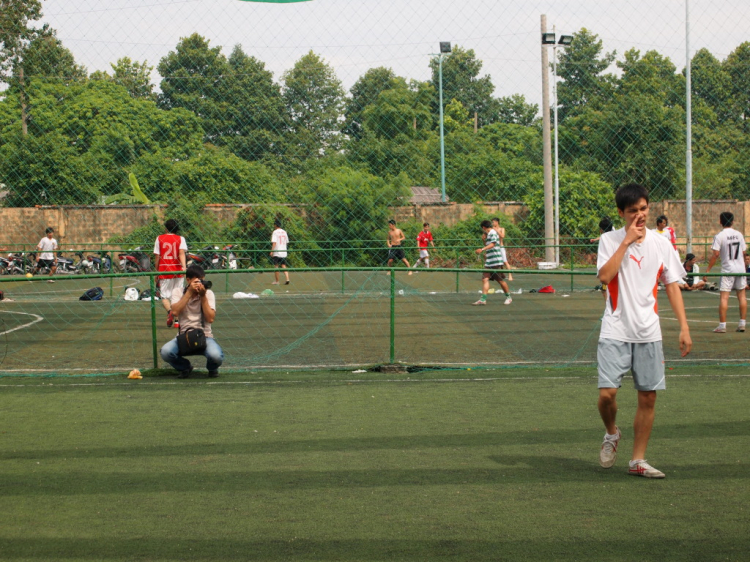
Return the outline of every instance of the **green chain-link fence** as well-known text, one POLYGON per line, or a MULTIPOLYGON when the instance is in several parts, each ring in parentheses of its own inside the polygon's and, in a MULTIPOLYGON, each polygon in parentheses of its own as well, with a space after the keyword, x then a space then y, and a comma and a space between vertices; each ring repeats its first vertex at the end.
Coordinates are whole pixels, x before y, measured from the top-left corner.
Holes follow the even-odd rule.
MULTIPOLYGON (((145 278, 62 278, 54 285, 22 278, 46 226, 55 227, 61 247, 73 261, 102 254, 117 272, 121 253, 139 247, 148 255, 166 217, 178 220, 192 252, 216 255, 220 267, 230 267, 232 251, 238 268, 215 280, 227 323, 217 320, 217 332, 227 344, 227 364, 242 368, 257 365, 368 364, 393 360, 389 350, 373 353, 331 330, 345 317, 370 341, 389 341, 392 302, 398 329, 444 336, 417 353, 397 346, 396 361, 430 364, 591 360, 571 342, 560 355, 538 338, 556 339, 578 309, 591 322, 578 337, 586 343, 601 311, 593 271, 599 220, 606 215, 618 221, 612 191, 623 182, 640 181, 651 190, 654 214, 668 214, 684 254, 686 177, 692 173, 694 208, 692 249, 703 260, 720 210, 733 209, 743 230, 750 193, 750 42, 746 41, 750 6, 736 0, 657 4, 634 0, 613 5, 491 1, 277 2, 142 0, 0 0, 0 250, 19 256, 0 281, 7 298, 0 309, 6 341, 5 368, 62 369, 103 353, 95 363, 107 368, 129 367, 137 341, 145 342, 137 361, 151 361, 151 317, 147 306, 121 301, 127 284, 148 288, 145 278), (477 273, 457 277, 454 268, 476 268, 481 220, 497 216, 506 230, 509 262, 528 271, 549 258, 550 232, 546 229, 542 57, 547 56, 552 110, 557 106, 557 155, 559 187, 559 262, 582 275, 562 308, 528 297, 549 315, 537 319, 521 295, 494 325, 479 325, 491 348, 449 344, 453 317, 472 325, 463 307, 477 288, 477 273), (410 263, 417 258, 415 239, 425 220, 431 223, 436 245, 432 265, 449 271, 396 277, 404 298, 392 297, 388 276, 364 268, 385 266, 387 220, 398 218, 410 263), (277 219, 290 234, 290 266, 330 270, 292 274, 298 280, 269 300, 234 300, 234 292, 263 292, 272 276, 238 270, 269 268, 270 234, 277 219), (686 37, 691 64, 692 168, 686 166, 686 37), (103 303, 78 303, 80 292, 96 284, 106 289, 103 303), (516 322, 534 325, 534 342, 508 339, 516 322), (304 354, 291 353, 284 330, 310 347, 304 354), (542 45, 540 15, 555 41, 542 45), (304 336, 314 330, 329 340, 304 336), (513 349, 512 358, 494 349, 513 349)), ((525 273, 510 288, 530 291, 556 279, 525 273)), ((714 350, 717 358, 746 359, 746 353, 730 345, 714 350)), ((694 306, 698 317, 715 304, 713 294, 694 306)), ((169 337, 159 311, 159 341, 169 337)))

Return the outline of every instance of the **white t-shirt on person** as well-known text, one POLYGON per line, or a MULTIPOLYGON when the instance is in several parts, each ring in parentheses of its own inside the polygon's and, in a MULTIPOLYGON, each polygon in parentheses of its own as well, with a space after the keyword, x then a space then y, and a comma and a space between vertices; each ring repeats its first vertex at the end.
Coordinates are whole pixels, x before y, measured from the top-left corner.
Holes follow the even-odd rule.
POLYGON ((280 228, 278 228, 273 231, 272 236, 272 243, 276 245, 273 246, 273 256, 281 258, 287 257, 287 253, 288 237, 286 231, 280 228))
MULTIPOLYGON (((612 339, 623 342, 638 343, 662 341, 658 312, 657 292, 659 280, 665 285, 680 281, 686 274, 677 254, 667 239, 648 229, 642 243, 633 243, 628 247, 618 272, 607 287, 607 301, 599 339, 612 339)), ((599 244, 597 267, 598 272, 609 261, 625 238, 625 228, 602 234, 599 244)))
MULTIPOLYGON (((186 306, 179 315, 180 331, 184 331, 187 328, 203 329, 206 337, 213 337, 212 330, 212 324, 206 321, 202 315, 201 304, 201 298, 195 294, 188 302, 186 306)), ((172 305, 176 304, 184 295, 185 288, 182 286, 172 290, 170 301, 172 305)), ((209 306, 212 310, 216 311, 216 304, 215 295, 213 291, 209 289, 206 293, 209 306)))
POLYGON ((40 255, 40 259, 49 260, 55 260, 54 252, 58 247, 57 241, 53 238, 49 238, 45 236, 45 237, 41 239, 37 247, 42 251, 40 255))
POLYGON ((746 249, 746 245, 743 234, 732 228, 725 228, 715 236, 711 249, 720 251, 721 267, 721 273, 744 273, 746 270, 744 262, 744 253, 746 249))

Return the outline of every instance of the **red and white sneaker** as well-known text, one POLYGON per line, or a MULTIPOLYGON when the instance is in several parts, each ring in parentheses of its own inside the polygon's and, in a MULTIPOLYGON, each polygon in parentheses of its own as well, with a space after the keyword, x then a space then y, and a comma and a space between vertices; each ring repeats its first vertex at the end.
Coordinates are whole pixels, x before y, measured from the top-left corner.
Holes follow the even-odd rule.
POLYGON ((639 461, 631 462, 629 469, 629 474, 649 478, 665 478, 665 474, 648 464, 646 460, 637 460, 639 461))
POLYGON ((712 331, 715 333, 726 333, 726 328, 724 327, 719 326, 712 331))
POLYGON ((615 464, 617 456, 617 449, 621 435, 619 428, 617 428, 616 439, 607 439, 606 434, 601 446, 599 459, 600 465, 604 468, 610 468, 615 464))
POLYGON ((167 327, 172 327, 174 323, 174 317, 172 312, 171 309, 168 313, 167 318, 167 327))
POLYGON ((179 330, 180 329, 180 325, 178 320, 175 319, 173 327, 179 330))

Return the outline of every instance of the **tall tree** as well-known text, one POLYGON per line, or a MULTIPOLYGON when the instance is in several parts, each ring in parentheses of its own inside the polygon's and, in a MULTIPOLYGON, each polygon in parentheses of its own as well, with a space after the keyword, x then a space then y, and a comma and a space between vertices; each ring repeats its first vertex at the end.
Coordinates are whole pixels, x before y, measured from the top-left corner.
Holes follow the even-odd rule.
POLYGON ((225 142, 235 154, 249 160, 259 160, 269 153, 276 154, 282 151, 283 138, 289 126, 289 121, 279 85, 274 82, 272 72, 266 69, 263 62, 245 53, 238 44, 233 50, 228 60, 229 69, 220 88, 222 98, 227 104, 226 129, 223 133, 225 142))
POLYGON ((670 59, 653 50, 646 52, 642 57, 638 49, 631 49, 625 52, 623 61, 618 61, 617 65, 623 72, 618 84, 619 93, 626 95, 643 94, 654 97, 664 104, 670 107, 678 105, 684 106, 685 76, 676 73, 676 68, 670 59))
POLYGON ((333 69, 320 57, 311 50, 295 63, 294 67, 283 75, 284 86, 283 95, 296 137, 296 141, 302 145, 308 156, 319 155, 327 149, 336 148, 344 100, 344 90, 333 69))
POLYGON ((502 97, 498 99, 495 105, 495 117, 492 121, 503 123, 516 124, 526 126, 531 126, 535 121, 539 112, 539 105, 527 103, 524 95, 520 94, 514 94, 507 97, 502 97))
POLYGON ((731 104, 731 77, 725 70, 719 60, 707 49, 703 48, 696 52, 691 61, 691 85, 694 103, 703 103, 712 110, 719 123, 725 122, 732 117, 731 104))
POLYGON ((727 58, 724 62, 723 66, 730 78, 731 82, 731 97, 733 101, 733 112, 736 119, 744 125, 746 133, 750 122, 750 42, 746 41, 738 46, 727 58))
POLYGON ((157 69, 162 77, 159 104, 165 109, 182 107, 193 112, 201 118, 207 141, 218 143, 225 125, 224 121, 229 105, 222 97, 222 79, 229 71, 229 66, 225 56, 221 52, 221 47, 210 47, 208 40, 194 32, 191 36, 181 39, 175 50, 170 52, 159 62, 157 69))
POLYGON ((559 105, 558 116, 561 123, 570 116, 581 112, 588 105, 608 98, 611 94, 614 87, 614 76, 610 74, 603 74, 616 58, 615 50, 609 53, 603 53, 603 44, 597 35, 584 28, 573 34, 573 40, 570 46, 562 50, 557 67, 557 74, 561 81, 558 87, 558 101, 559 105))
POLYGON ((154 86, 151 82, 150 77, 154 67, 148 65, 147 60, 142 63, 137 61, 133 61, 128 57, 119 58, 116 63, 110 65, 113 71, 112 81, 126 88, 130 95, 134 98, 141 98, 145 99, 156 100, 156 96, 154 92, 154 86))
POLYGON ((393 139, 400 135, 404 135, 411 138, 424 137, 423 133, 429 131, 432 127, 432 118, 430 104, 434 91, 428 83, 413 82, 409 87, 405 82, 397 81, 396 87, 381 91, 376 100, 365 108, 362 114, 362 127, 380 138, 393 139))
POLYGON ((38 30, 30 26, 32 22, 42 17, 41 0, 0 0, 0 80, 7 82, 9 77, 8 72, 20 62, 21 54, 26 44, 36 36, 38 30))
POLYGON ((352 97, 347 99, 345 109, 345 122, 341 132, 355 138, 360 138, 363 133, 364 112, 368 107, 376 102, 381 92, 401 86, 406 87, 406 80, 396 76, 392 69, 383 67, 368 69, 365 74, 356 81, 350 91, 352 97))
MULTIPOLYGON (((455 46, 451 54, 443 60, 442 66, 443 82, 443 97, 444 103, 448 103, 451 99, 456 99, 467 109, 472 117, 477 112, 480 126, 491 123, 495 114, 494 110, 496 102, 492 96, 494 88, 490 75, 480 76, 483 63, 477 58, 474 50, 455 46)), ((439 73, 439 61, 434 57, 429 63, 432 71, 432 83, 437 94, 440 86, 439 73)), ((436 95, 434 103, 435 112, 439 112, 438 103, 440 96, 436 95)))

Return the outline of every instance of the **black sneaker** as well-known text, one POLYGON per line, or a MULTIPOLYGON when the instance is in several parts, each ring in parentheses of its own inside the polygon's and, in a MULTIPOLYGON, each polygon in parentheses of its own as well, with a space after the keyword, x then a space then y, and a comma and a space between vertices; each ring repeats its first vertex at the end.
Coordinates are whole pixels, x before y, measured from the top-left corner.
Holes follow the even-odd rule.
POLYGON ((193 371, 193 367, 191 366, 186 370, 178 372, 177 378, 181 379, 185 379, 189 377, 193 371))
POLYGON ((290 283, 291 282, 287 280, 285 283, 285 285, 289 285, 290 283))
POLYGON ((209 371, 208 374, 208 378, 218 378, 219 376, 219 375, 218 371, 209 371))

